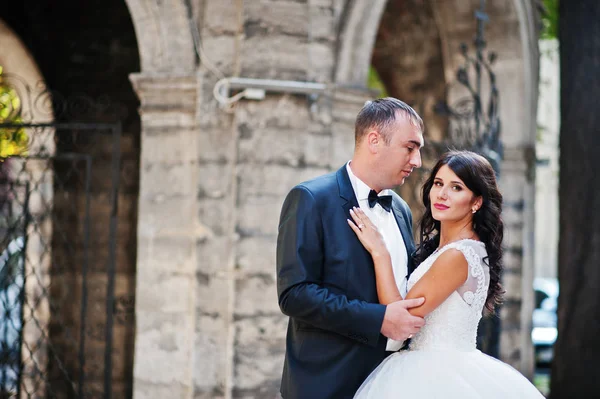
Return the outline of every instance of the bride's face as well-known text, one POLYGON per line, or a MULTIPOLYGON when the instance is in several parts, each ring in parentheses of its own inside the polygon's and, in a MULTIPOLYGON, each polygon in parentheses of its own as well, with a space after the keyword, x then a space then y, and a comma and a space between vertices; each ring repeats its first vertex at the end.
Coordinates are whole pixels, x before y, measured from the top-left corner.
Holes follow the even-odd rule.
POLYGON ((476 197, 473 193, 464 183, 447 165, 443 165, 438 171, 435 177, 434 182, 429 195, 432 215, 435 220, 441 221, 454 221, 467 220, 472 218, 473 210, 478 210, 481 206, 482 201, 481 197, 476 197))

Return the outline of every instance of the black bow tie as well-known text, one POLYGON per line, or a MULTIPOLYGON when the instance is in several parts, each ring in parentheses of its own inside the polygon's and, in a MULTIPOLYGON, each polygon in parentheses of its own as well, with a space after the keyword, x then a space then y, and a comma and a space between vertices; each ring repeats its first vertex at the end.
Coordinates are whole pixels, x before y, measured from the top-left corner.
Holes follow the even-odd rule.
POLYGON ((370 207, 373 208, 378 202, 384 210, 388 212, 391 210, 392 200, 392 195, 388 195, 378 196, 378 194, 373 190, 372 189, 369 193, 368 198, 368 202, 370 207))

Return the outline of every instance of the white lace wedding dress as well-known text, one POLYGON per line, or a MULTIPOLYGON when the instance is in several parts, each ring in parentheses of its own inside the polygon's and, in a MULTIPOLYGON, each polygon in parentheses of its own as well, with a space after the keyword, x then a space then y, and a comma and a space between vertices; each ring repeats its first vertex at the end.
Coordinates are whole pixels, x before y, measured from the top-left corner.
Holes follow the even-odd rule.
POLYGON ((483 311, 489 284, 489 269, 483 259, 488 256, 483 242, 471 240, 461 240, 447 245, 433 253, 412 274, 408 282, 409 290, 424 275, 434 262, 443 252, 453 248, 461 251, 467 260, 469 268, 468 278, 464 285, 454 292, 438 307, 425 317, 426 324, 412 339, 409 350, 398 352, 387 357, 369 376, 356 393, 355 399, 384 399, 388 398, 409 399, 454 398, 466 399, 477 398, 496 398, 500 399, 527 398, 543 398, 539 391, 522 375, 514 368, 477 350, 476 345, 477 327, 483 311))

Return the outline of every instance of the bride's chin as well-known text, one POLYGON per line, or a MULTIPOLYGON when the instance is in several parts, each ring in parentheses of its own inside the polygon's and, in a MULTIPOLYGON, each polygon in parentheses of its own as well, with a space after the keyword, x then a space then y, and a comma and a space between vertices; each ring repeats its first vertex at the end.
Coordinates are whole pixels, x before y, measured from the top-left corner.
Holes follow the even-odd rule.
POLYGON ((443 218, 436 217, 436 215, 432 214, 432 218, 437 221, 441 222, 443 219, 443 218))

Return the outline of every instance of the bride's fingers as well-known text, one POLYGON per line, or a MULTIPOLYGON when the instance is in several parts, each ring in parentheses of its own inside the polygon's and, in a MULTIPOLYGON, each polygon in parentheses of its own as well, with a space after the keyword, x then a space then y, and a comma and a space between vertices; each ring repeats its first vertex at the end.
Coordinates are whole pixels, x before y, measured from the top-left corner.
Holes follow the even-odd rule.
POLYGON ((364 223, 362 220, 362 219, 356 210, 350 209, 350 214, 353 220, 357 225, 364 224, 364 223))
POLYGON ((349 219, 347 219, 347 221, 352 230, 358 235, 361 231, 355 223, 349 219))
POLYGON ((370 228, 376 229, 375 225, 372 222, 370 218, 366 215, 362 209, 355 207, 354 206, 354 211, 351 213, 355 214, 360 222, 357 222, 357 224, 361 224, 370 228))
POLYGON ((373 225, 370 219, 365 213, 362 209, 356 207, 354 208, 355 212, 365 225, 373 225))
POLYGON ((351 209, 350 208, 350 213, 353 220, 358 230, 362 232, 366 226, 365 223, 364 219, 363 219, 359 216, 355 210, 351 209))

